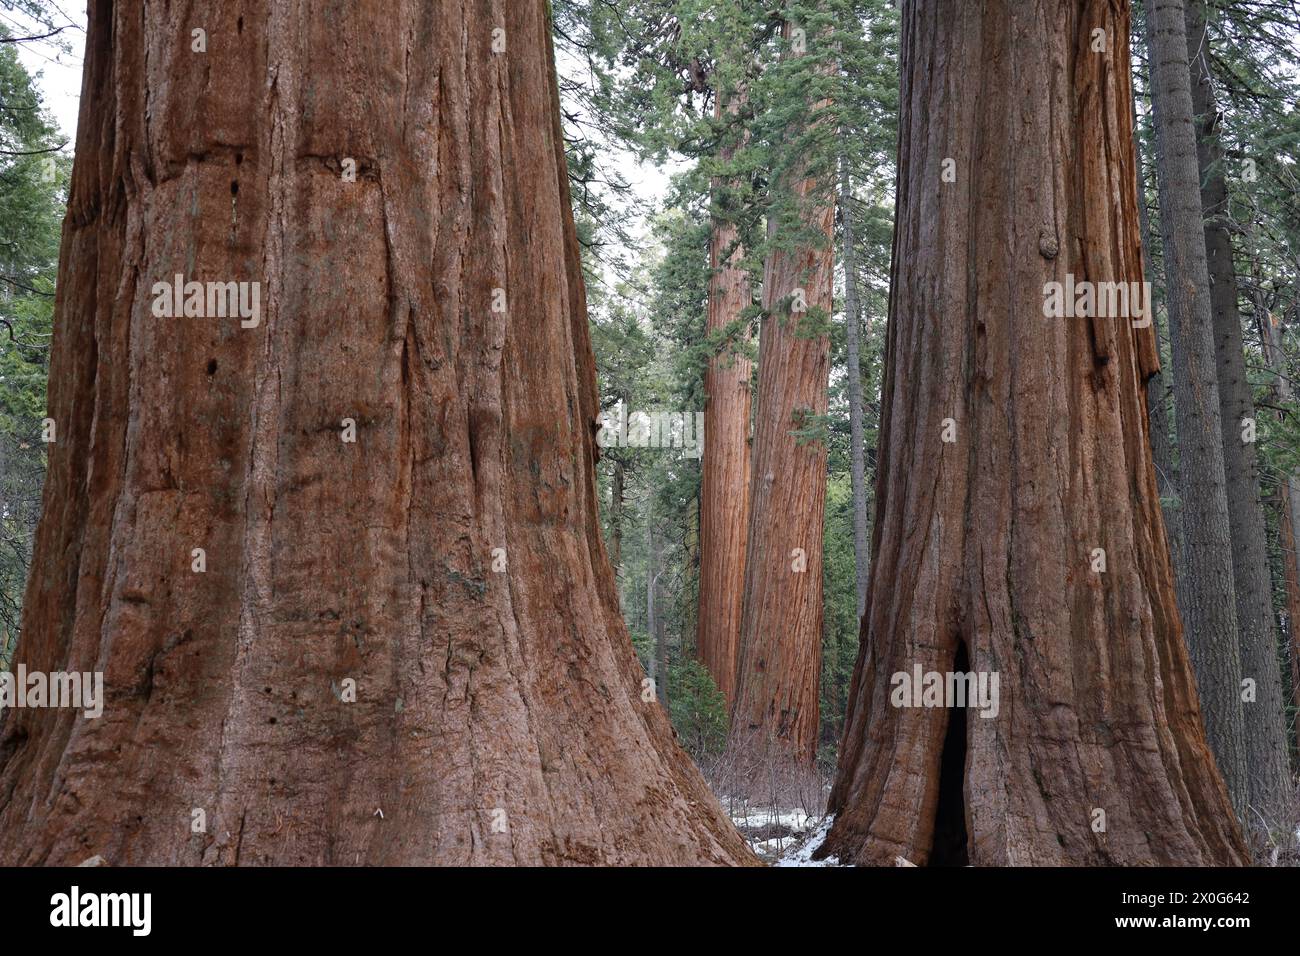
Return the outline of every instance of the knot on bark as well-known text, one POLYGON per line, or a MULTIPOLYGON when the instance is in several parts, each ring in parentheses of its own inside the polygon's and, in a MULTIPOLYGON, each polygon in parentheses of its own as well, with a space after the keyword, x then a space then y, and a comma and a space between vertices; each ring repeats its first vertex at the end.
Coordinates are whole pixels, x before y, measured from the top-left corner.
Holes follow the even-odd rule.
POLYGON ((1039 250, 1041 255, 1046 259, 1051 260, 1055 258, 1059 251, 1059 243, 1054 233, 1045 228, 1040 231, 1039 242, 1039 250))

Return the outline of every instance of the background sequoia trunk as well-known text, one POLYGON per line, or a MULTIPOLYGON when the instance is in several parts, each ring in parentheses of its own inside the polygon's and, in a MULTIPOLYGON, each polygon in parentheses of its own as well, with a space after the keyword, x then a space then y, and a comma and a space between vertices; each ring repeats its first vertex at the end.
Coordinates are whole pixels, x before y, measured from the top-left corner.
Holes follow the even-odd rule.
MULTIPOLYGON (((782 778, 791 770, 813 768, 819 725, 819 687, 823 622, 822 581, 827 452, 825 441, 799 431, 815 429, 828 408, 829 336, 811 334, 801 325, 820 312, 823 326, 833 309, 833 256, 834 184, 798 177, 787 185, 797 204, 801 227, 822 242, 804 240, 790 248, 775 245, 764 262, 763 307, 754 431, 751 496, 736 697, 727 746, 742 777, 750 784, 767 786, 750 773, 760 766, 782 778), (802 290, 806 311, 795 311, 796 290, 802 290)), ((775 237, 776 222, 769 218, 769 237, 775 237)))
MULTIPOLYGON (((751 381, 753 364, 742 350, 748 336, 740 334, 735 347, 727 346, 709 359, 705 377, 705 438, 701 480, 699 597, 697 638, 699 655, 730 707, 734 702, 744 580, 746 539, 749 519, 751 381)), ((713 336, 737 322, 752 302, 748 273, 744 270, 736 223, 716 217, 712 225, 707 332, 713 336)), ((742 93, 732 94, 727 111, 736 114, 743 102, 742 93)), ((721 118, 723 93, 717 93, 717 115, 721 118)), ((734 150, 727 146, 720 159, 726 163, 734 150)))
POLYGON ((137 6, 92 2, 76 162, 62 252, 49 406, 58 424, 17 660, 31 669, 104 670, 107 704, 100 721, 65 710, 8 711, 0 741, 0 862, 67 864, 101 853, 111 864, 738 863, 752 858, 673 738, 658 702, 645 700, 598 532, 594 491, 595 384, 543 0, 227 3, 137 6), (150 314, 151 284, 179 272, 198 281, 262 281, 264 313, 257 329, 216 318, 159 319, 150 314), (207 30, 208 53, 191 53, 190 30, 207 30), (191 572, 191 549, 206 549, 207 572, 191 572), (356 420, 356 443, 341 442, 342 419, 356 420), (493 311, 493 288, 506 289, 508 310, 493 311))
POLYGON ((1051 281, 1142 281, 1131 126, 1127 4, 1104 1, 986 4, 907 0, 902 7, 902 84, 897 219, 869 602, 830 809, 836 821, 819 851, 847 862, 887 864, 898 854, 918 863, 1031 864, 1241 863, 1246 853, 1226 792, 1205 741, 1191 669, 1183 646, 1149 445, 1143 381, 1157 368, 1153 334, 1121 318, 1044 318, 1044 284, 1051 281), (924 670, 998 672, 1000 710, 990 719, 960 708, 891 706, 891 674, 924 670), (942 182, 943 159, 955 159, 956 182, 942 182), (955 419, 956 442, 941 441, 946 418, 955 419), (1094 29, 1105 30, 1105 52, 1091 51, 1094 29), (1092 554, 1105 550, 1106 572, 1092 571, 1092 554))

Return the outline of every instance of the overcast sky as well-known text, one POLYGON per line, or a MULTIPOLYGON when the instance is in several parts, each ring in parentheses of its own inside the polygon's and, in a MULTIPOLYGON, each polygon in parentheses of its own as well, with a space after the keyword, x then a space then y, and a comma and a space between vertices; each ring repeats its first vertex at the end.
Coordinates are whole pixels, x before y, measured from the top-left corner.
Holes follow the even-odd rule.
MULTIPOLYGON (((63 52, 51 41, 31 41, 17 44, 20 61, 36 79, 47 109, 51 113, 71 145, 75 138, 85 40, 86 4, 83 0, 47 0, 47 6, 60 12, 53 13, 53 18, 67 27, 58 36, 66 40, 72 52, 63 52)), ((46 32, 40 27, 0 2, 0 20, 13 34, 30 35, 46 32)))

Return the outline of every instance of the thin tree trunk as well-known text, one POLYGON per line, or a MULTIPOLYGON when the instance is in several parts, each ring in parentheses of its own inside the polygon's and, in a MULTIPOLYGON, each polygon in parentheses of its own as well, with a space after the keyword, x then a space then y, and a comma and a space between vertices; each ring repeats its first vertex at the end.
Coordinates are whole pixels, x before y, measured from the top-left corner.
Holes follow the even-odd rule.
POLYGON ((665 657, 663 650, 662 624, 658 610, 658 581, 662 574, 661 553, 652 523, 647 522, 647 543, 648 561, 646 583, 647 633, 650 639, 649 662, 649 675, 654 685, 656 697, 661 705, 667 707, 665 657))
POLYGON ((1277 494, 1279 509, 1279 531, 1284 573, 1285 607, 1286 632, 1288 640, 1292 690, 1291 706, 1300 711, 1300 628, 1300 564, 1297 560, 1297 517, 1300 513, 1300 489, 1294 476, 1281 482, 1277 494))
MULTIPOLYGON (((810 312, 829 316, 833 309, 833 241, 834 187, 805 177, 785 184, 798 204, 802 226, 823 240, 793 248, 776 247, 766 258, 763 285, 764 318, 760 335, 759 370, 752 466, 751 517, 748 535, 737 687, 728 745, 743 776, 755 764, 779 778, 813 768, 819 727, 819 689, 823 616, 822 578, 827 449, 824 441, 797 433, 815 427, 828 408, 829 338, 800 328, 810 312), (797 311, 801 299, 807 311, 797 311)), ((769 219, 769 236, 775 236, 776 222, 769 219)))
POLYGON ((655 633, 656 681, 656 693, 660 703, 663 707, 667 708, 669 704, 668 693, 668 648, 665 624, 662 618, 658 621, 655 633))
POLYGON ((1182 640, 1150 449, 1144 382, 1157 367, 1154 335, 1126 317, 1044 318, 1047 283, 1079 279, 1130 283, 1142 280, 1131 122, 1127 3, 969 4, 907 0, 902 5, 899 181, 869 600, 830 809, 836 820, 818 853, 861 864, 968 862, 977 865, 1242 863, 1246 849, 1202 730, 1193 675, 1182 640), (910 699, 916 670, 984 675, 985 691, 974 708, 967 701, 910 699), (1105 52, 1091 50, 1094 29, 1104 30, 1105 52), (943 182, 946 158, 957 180, 943 182))
MULTIPOLYGON (((1290 656, 1293 707, 1300 711, 1300 558, 1297 554, 1297 522, 1300 518, 1300 476, 1293 474, 1282 477, 1277 495, 1281 506, 1279 522, 1281 555, 1284 569, 1285 617, 1290 656)), ((1265 306, 1261 295, 1255 293, 1254 307, 1262 350, 1267 363, 1274 374, 1274 393, 1279 405, 1286 407, 1295 400, 1283 347, 1281 324, 1265 306)))
POLYGON ((621 619, 598 524, 594 467, 598 393, 563 150, 546 4, 541 0, 482 5, 453 0, 359 4, 192 2, 182 22, 122 3, 91 2, 81 117, 59 275, 49 406, 57 425, 18 661, 35 670, 104 671, 106 706, 99 721, 66 709, 9 709, 0 732, 0 863, 74 864, 96 854, 116 864, 728 864, 753 859, 674 738, 662 708, 641 698, 642 674, 621 619), (155 318, 150 287, 179 273, 196 280, 261 282, 263 314, 252 329, 231 318, 155 318), (189 24, 207 29, 208 53, 190 52, 189 24), (193 548, 206 549, 206 572, 193 572, 193 548))
MULTIPOLYGON (((1161 370, 1153 374, 1147 383, 1147 399, 1153 457, 1162 509, 1180 603, 1186 580, 1182 546, 1181 512, 1165 373, 1161 370)), ((1131 99, 1134 136, 1140 234, 1143 251, 1143 277, 1153 291, 1149 302, 1153 333, 1158 353, 1167 333, 1162 315, 1156 307, 1154 291, 1158 283, 1150 252, 1156 247, 1147 206, 1143 151, 1141 147, 1135 92, 1131 99)))
POLYGON ((851 490, 853 502, 853 515, 857 620, 859 624, 864 613, 869 573, 870 548, 868 531, 862 388, 859 349, 860 311, 851 184, 847 160, 842 154, 840 160, 840 200, 839 209, 842 231, 843 265, 845 273, 845 310, 848 392, 851 450, 851 490))
POLYGON ((625 489, 626 471, 622 462, 615 458, 612 469, 610 527, 611 549, 611 563, 616 580, 622 580, 622 544, 625 507, 625 489))
MULTIPOLYGON (((1286 485, 1288 512, 1293 540, 1296 544, 1289 556, 1296 565, 1296 598, 1290 606, 1295 610, 1295 616, 1288 616, 1289 643, 1293 706, 1300 716, 1300 530, 1300 490, 1300 471, 1287 476, 1286 485)), ((1290 368, 1283 346, 1284 329, 1300 325, 1300 299, 1293 301, 1291 309, 1294 321, 1284 326, 1263 306, 1263 295, 1257 284, 1253 294, 1257 297, 1256 313, 1262 318, 1267 317, 1271 357, 1270 362, 1279 373, 1278 384, 1290 402, 1294 400, 1290 368)), ((1298 716, 1292 719, 1291 731, 1295 735, 1298 716)), ((1295 264, 1300 267, 1300 260, 1295 264)))
POLYGON ((1215 345, 1200 196, 1200 185, 1188 67, 1183 3, 1179 0, 1152 0, 1147 9, 1147 29, 1157 153, 1158 188, 1172 349, 1183 511, 1183 541, 1187 581, 1181 609, 1197 678, 1207 734, 1238 815, 1244 818, 1249 796, 1241 689, 1241 671, 1228 499, 1226 494, 1221 406, 1215 366, 1215 345))
POLYGON ((1254 680, 1255 697, 1242 702, 1251 813, 1249 822, 1253 826, 1261 814, 1268 825, 1285 825, 1295 797, 1291 780, 1270 573, 1256 450, 1256 411, 1246 370, 1233 248, 1227 224, 1228 195, 1222 150, 1217 133, 1217 110, 1210 72, 1205 0, 1186 0, 1187 47, 1193 108, 1195 113, 1205 246, 1221 408, 1225 486, 1229 512, 1242 678, 1254 680))
MULTIPOLYGON (((730 706, 734 703, 740 633, 749 515, 751 452, 749 443, 752 363, 743 351, 749 340, 747 332, 739 331, 732 343, 710 358, 705 375, 705 445, 701 465, 700 566, 697 635, 698 655, 730 706)), ((744 256, 734 219, 715 217, 710 246, 711 273, 706 331, 715 335, 735 327, 752 301, 748 274, 741 262, 744 256)), ((744 104, 743 92, 731 95, 727 109, 733 116, 744 104)), ((729 147, 722 150, 721 161, 727 162, 734 151, 729 147)), ((719 91, 717 113, 721 118, 724 95, 719 91)), ((723 186, 720 180, 713 185, 716 192, 723 186)))

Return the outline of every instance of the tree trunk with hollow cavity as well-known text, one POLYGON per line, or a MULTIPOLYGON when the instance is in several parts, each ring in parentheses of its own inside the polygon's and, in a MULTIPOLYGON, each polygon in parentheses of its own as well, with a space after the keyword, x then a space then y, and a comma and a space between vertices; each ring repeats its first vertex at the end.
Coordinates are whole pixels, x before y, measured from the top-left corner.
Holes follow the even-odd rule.
POLYGON ((1044 313, 1046 282, 1142 281, 1133 157, 1126 3, 970 4, 909 0, 903 3, 899 182, 870 594, 830 809, 835 822, 818 852, 848 862, 889 865, 897 857, 929 864, 1228 864, 1244 862, 1246 849, 1202 730, 1194 679, 1182 640, 1149 443, 1144 380, 1158 367, 1152 332, 1123 317, 1047 318, 1044 313), (895 706, 898 675, 916 668, 1000 675, 997 708, 895 706), (1093 30, 1104 30, 1105 50, 1093 52, 1093 30), (953 159, 956 182, 944 182, 945 159, 953 159))
POLYGON ((0 863, 70 864, 98 854, 112 864, 731 864, 753 860, 643 687, 598 529, 594 474, 597 389, 566 175, 546 4, 540 0, 218 3, 148 8, 97 0, 91 4, 77 155, 62 249, 49 404, 57 424, 18 660, 32 670, 105 671, 106 705, 99 721, 68 710, 9 710, 0 729, 0 863), (263 313, 256 328, 223 318, 155 318, 150 285, 179 273, 198 281, 261 281, 263 313), (207 53, 191 52, 191 27, 206 30, 207 53), (206 550, 206 572, 192 572, 193 548, 206 550))

